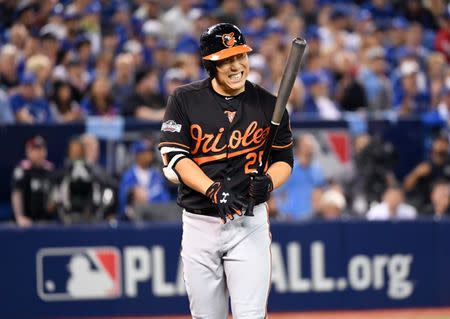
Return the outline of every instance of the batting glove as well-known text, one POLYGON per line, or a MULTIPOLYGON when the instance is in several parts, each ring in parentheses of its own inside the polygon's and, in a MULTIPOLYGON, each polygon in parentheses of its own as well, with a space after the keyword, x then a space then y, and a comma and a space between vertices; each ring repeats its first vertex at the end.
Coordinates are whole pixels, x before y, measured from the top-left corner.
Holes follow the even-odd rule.
POLYGON ((242 210, 246 208, 246 204, 243 196, 237 195, 228 189, 220 182, 215 182, 206 190, 206 195, 212 202, 215 206, 220 218, 222 219, 223 223, 226 223, 227 219, 234 220, 234 214, 241 216, 242 214, 242 210))
POLYGON ((270 198, 270 194, 273 190, 273 185, 272 178, 267 174, 263 174, 251 173, 250 176, 249 192, 249 196, 254 199, 256 205, 265 202, 270 198))

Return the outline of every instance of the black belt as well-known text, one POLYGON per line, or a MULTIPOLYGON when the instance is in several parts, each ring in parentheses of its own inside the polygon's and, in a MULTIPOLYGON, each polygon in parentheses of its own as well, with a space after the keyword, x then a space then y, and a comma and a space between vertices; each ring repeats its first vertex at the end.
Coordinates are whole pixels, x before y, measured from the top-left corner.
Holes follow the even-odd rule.
POLYGON ((219 216, 217 212, 214 208, 205 208, 201 209, 185 209, 189 212, 195 214, 202 215, 206 216, 219 217, 219 216))

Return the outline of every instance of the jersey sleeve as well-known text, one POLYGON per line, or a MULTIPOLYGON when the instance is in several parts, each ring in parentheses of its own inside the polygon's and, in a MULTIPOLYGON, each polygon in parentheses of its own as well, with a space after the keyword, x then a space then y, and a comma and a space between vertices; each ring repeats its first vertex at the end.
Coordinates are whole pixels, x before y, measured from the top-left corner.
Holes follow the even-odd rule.
POLYGON ((274 150, 291 149, 293 145, 293 139, 290 124, 288 112, 285 110, 274 142, 273 147, 274 150))
POLYGON ((165 114, 161 128, 161 136, 160 140, 159 149, 166 147, 178 149, 189 152, 190 148, 189 118, 177 99, 176 95, 171 95, 169 97, 165 114))
POLYGON ((25 170, 20 165, 15 168, 12 176, 11 185, 11 189, 14 190, 24 191, 25 187, 25 170))

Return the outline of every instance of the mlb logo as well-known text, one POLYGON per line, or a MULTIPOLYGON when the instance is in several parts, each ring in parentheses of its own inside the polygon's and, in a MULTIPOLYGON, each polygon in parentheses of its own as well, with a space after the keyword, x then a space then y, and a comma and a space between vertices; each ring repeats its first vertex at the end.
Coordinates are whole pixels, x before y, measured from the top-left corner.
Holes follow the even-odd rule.
POLYGON ((120 252, 114 247, 63 247, 59 248, 44 248, 39 250, 36 257, 37 283, 37 292, 40 298, 45 301, 61 301, 95 299, 112 299, 120 297, 121 293, 121 271, 120 252))

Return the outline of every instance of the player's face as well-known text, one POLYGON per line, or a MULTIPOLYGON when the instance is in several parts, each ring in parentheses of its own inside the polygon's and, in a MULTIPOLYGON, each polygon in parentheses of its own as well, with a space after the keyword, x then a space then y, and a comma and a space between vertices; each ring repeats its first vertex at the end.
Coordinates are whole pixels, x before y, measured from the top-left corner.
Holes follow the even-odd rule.
POLYGON ((244 91, 245 87, 245 82, 249 72, 249 64, 248 57, 246 53, 242 53, 216 62, 216 76, 213 80, 213 86, 216 91, 220 94, 227 95, 236 95, 244 91))

